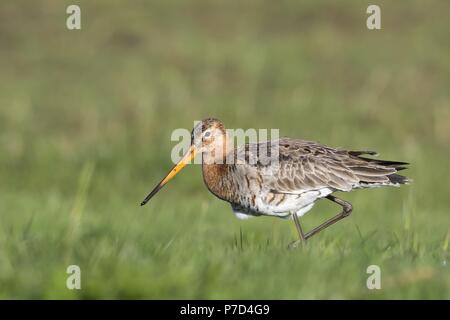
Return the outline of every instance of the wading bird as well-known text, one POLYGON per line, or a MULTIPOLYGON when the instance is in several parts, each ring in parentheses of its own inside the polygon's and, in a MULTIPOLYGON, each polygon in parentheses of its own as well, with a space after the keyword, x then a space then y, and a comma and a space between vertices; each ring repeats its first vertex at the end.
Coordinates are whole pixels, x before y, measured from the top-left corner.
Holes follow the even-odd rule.
POLYGON ((233 139, 220 120, 210 118, 198 123, 192 131, 191 145, 187 153, 140 204, 145 205, 161 188, 195 158, 196 154, 201 153, 203 178, 206 186, 217 197, 230 203, 233 211, 238 218, 244 219, 254 216, 272 216, 293 219, 300 239, 290 245, 295 246, 340 220, 350 215, 352 208, 351 203, 331 195, 337 191, 347 192, 357 189, 385 186, 398 186, 409 182, 407 177, 395 173, 406 168, 407 162, 389 161, 368 158, 363 155, 377 155, 372 151, 349 151, 328 147, 314 142, 297 139, 285 138, 270 141, 248 144, 235 148, 233 139), (307 233, 303 232, 299 219, 312 208, 316 201, 323 198, 327 199, 341 206, 343 211, 307 233), (262 150, 266 151, 264 160, 262 150), (272 161, 263 161, 268 158, 272 161))

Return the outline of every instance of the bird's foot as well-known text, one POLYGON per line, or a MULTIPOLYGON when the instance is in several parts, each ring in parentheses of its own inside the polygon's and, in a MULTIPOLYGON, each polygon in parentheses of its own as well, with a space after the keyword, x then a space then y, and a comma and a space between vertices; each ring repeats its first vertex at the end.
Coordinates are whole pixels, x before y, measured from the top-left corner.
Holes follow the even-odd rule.
POLYGON ((299 247, 303 246, 304 242, 305 241, 299 240, 295 240, 297 241, 294 241, 290 243, 289 242, 288 249, 295 249, 299 247))

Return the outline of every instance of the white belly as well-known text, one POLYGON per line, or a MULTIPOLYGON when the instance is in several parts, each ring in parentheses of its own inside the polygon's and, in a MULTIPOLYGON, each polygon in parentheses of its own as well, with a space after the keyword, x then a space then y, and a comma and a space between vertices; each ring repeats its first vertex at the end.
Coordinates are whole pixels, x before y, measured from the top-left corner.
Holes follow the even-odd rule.
POLYGON ((256 210, 244 210, 233 208, 233 210, 237 218, 242 219, 247 219, 254 216, 264 215, 273 216, 284 218, 290 217, 291 213, 295 213, 299 216, 302 216, 312 209, 315 202, 319 199, 327 196, 333 192, 333 190, 328 188, 321 188, 323 189, 309 191, 298 194, 279 194, 275 195, 275 198, 271 198, 271 195, 261 195, 256 197, 256 210))

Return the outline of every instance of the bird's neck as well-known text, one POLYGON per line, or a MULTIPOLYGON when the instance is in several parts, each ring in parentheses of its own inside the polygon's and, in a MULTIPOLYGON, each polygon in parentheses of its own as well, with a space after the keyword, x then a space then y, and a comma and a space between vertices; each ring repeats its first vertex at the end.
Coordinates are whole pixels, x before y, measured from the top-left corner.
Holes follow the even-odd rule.
POLYGON ((232 196, 231 192, 233 189, 232 184, 233 182, 231 178, 230 173, 232 169, 232 165, 225 164, 207 163, 202 163, 202 169, 204 182, 208 189, 215 195, 219 198, 230 202, 232 196))
POLYGON ((231 191, 233 190, 233 177, 232 172, 234 169, 234 165, 226 162, 230 161, 229 157, 234 155, 233 138, 232 140, 227 132, 220 140, 216 141, 215 147, 202 155, 202 167, 204 182, 208 189, 215 195, 221 199, 228 201, 230 201, 232 197, 231 191))

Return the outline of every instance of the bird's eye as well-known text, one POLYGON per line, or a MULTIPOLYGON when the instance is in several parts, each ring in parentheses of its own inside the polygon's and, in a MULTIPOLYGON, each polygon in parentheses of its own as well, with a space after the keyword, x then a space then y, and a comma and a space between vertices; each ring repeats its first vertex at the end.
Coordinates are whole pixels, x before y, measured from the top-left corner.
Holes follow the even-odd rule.
POLYGON ((206 138, 209 138, 211 136, 211 132, 210 131, 206 131, 204 134, 205 139, 206 138))

